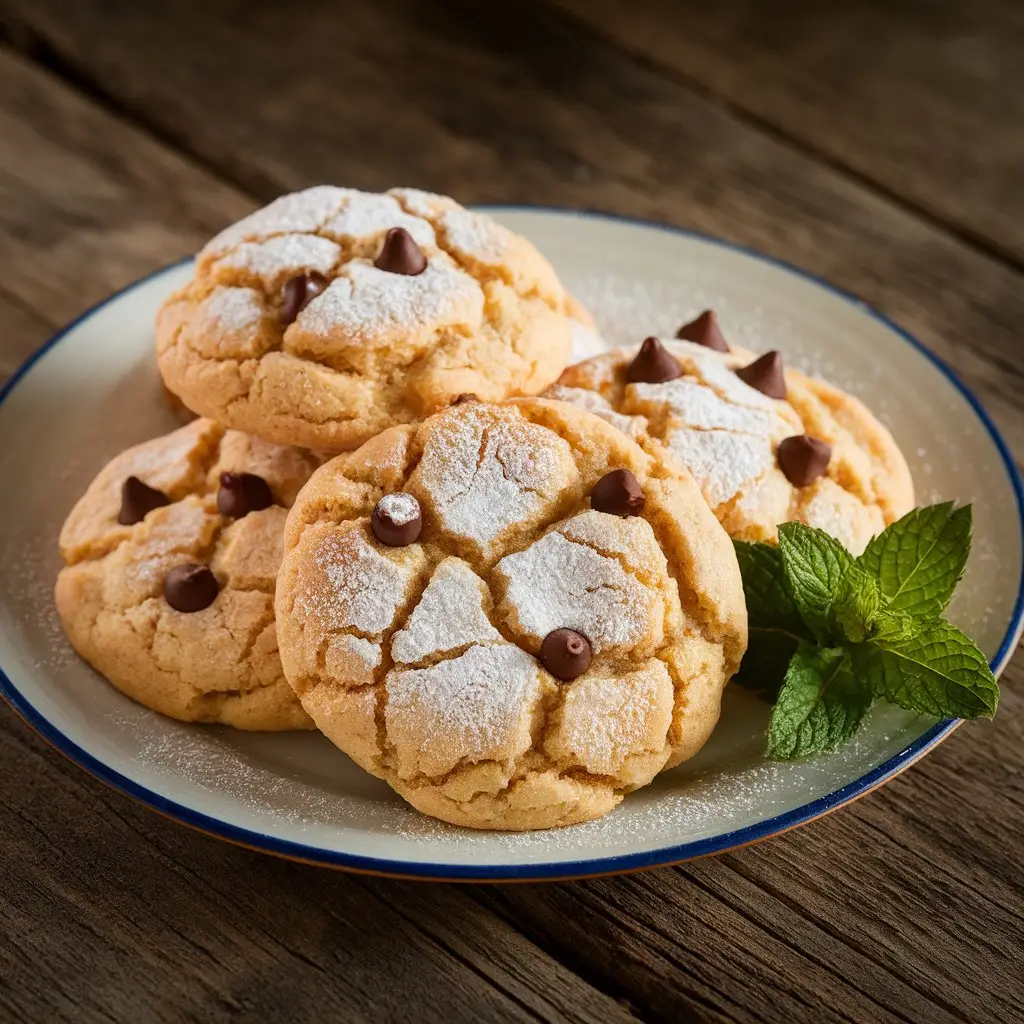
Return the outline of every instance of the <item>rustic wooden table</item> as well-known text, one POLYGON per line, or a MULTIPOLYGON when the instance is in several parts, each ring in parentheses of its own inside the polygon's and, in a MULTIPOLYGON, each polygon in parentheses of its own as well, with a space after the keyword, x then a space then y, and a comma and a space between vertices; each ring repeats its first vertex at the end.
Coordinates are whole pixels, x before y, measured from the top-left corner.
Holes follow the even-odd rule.
MULTIPOLYGON (((1024 453, 1024 7, 1016 0, 882 2, 577 0, 500 5, 405 0, 147 4, 131 0, 0 0, 0 374, 6 375, 57 327, 114 289, 194 249, 218 228, 276 194, 323 180, 375 189, 401 182, 453 193, 466 201, 508 200, 600 208, 695 227, 796 262, 875 303, 949 360, 980 395, 1017 452, 1024 453)), ((46 746, 7 709, 0 711, 0 1019, 15 1021, 566 1021, 1003 1022, 1024 1020, 1022 857, 1024 818, 1024 664, 1019 656, 1006 672, 998 720, 962 729, 919 765, 870 798, 799 831, 725 857, 645 874, 569 884, 464 888, 349 877, 235 849, 165 821, 100 785, 46 746)))

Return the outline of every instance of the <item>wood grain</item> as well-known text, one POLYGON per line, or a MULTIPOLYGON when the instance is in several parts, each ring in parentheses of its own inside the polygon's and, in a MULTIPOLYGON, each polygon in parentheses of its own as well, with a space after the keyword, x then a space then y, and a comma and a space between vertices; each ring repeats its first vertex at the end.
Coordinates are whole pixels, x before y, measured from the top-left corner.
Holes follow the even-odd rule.
POLYGON ((122 1021, 385 1021, 426 1020, 623 1022, 636 1019, 625 1009, 579 979, 461 891, 450 886, 431 891, 412 884, 380 884, 270 858, 202 837, 158 817, 104 787, 45 746, 5 709, 0 709, 0 758, 19 769, 0 775, 0 854, 6 870, 0 899, 0 1020, 122 1021))
POLYGON ((557 4, 601 34, 659 66, 669 74, 728 102, 739 112, 955 230, 959 235, 1024 266, 1024 59, 1024 7, 1016 0, 983 0, 967 4, 951 0, 915 0, 899 4, 878 0, 839 5, 803 0, 761 3, 756 0, 699 0, 685 3, 663 0, 556 0, 557 4))
POLYGON ((137 277, 192 252, 226 221, 251 210, 253 202, 141 133, 134 132, 69 89, 48 85, 41 73, 20 57, 0 51, 0 136, 4 141, 0 158, 0 232, 3 236, 1 289, 23 308, 57 326, 137 277))
MULTIPOLYGON (((422 1020, 620 1022, 634 1019, 630 1012, 579 978, 457 889, 383 886, 234 849, 164 821, 95 782, 36 738, 3 706, 0 722, 0 859, 6 876, 0 890, 0 1020, 128 1021, 405 1021, 412 1006, 422 1020)), ((132 278, 194 248, 222 222, 250 208, 251 201, 100 110, 19 59, 0 52, 0 133, 18 143, 0 150, 0 174, 9 184, 0 213, 13 244, 0 250, 0 277, 18 298, 0 298, 1 352, 6 367, 42 343, 56 324, 132 278), (71 190, 61 170, 75 174, 71 190)))
MULTIPOLYGON (((1017 851, 1024 804, 1023 674, 1019 657, 1005 675, 1003 709, 994 724, 966 727, 908 774, 854 807, 772 842, 713 861, 641 876, 558 885, 469 890, 347 878, 236 850, 167 823, 93 782, 0 711, 0 856, 8 874, 0 891, 0 1019, 46 1020, 416 1020, 1005 1021, 1024 1019, 1014 968, 1024 920, 1017 851)), ((806 155, 534 6, 475 22, 460 4, 346 6, 309 4, 304 20, 258 4, 210 3, 200 33, 182 6, 138 14, 139 5, 6 3, 16 39, 94 93, 90 99, 21 59, 0 52, 0 138, 0 205, 0 317, 18 317, 17 344, 144 271, 195 247, 205 235, 272 192, 326 178, 371 187, 403 179, 476 199, 523 199, 599 206, 699 226, 800 262, 879 303, 955 361, 1024 452, 1016 331, 1024 301, 1019 272, 806 155)))
POLYGON ((1024 669, 1019 660, 1004 675, 1004 704, 996 720, 979 728, 965 727, 913 769, 873 795, 806 828, 727 856, 652 874, 553 886, 527 893, 512 886, 473 894, 587 977, 613 978, 653 1018, 670 1022, 676 1007, 687 1004, 712 1021, 869 1021, 1000 1022, 1024 1020, 1024 994, 1019 983, 1018 951, 1024 941, 1024 904, 1019 879, 1019 830, 1024 810, 1024 779, 1018 754, 1024 747, 1024 669))
POLYGON ((401 181, 455 193, 466 201, 506 200, 591 207, 665 220, 750 244, 807 268, 878 305, 954 364, 980 394, 1017 451, 1024 451, 1024 374, 1018 359, 1024 292, 1021 274, 782 141, 742 122, 714 102, 629 60, 614 48, 534 3, 480 12, 463 0, 421 5, 409 0, 348 4, 342 18, 333 2, 309 2, 297 19, 286 6, 209 0, 200 33, 185 4, 154 8, 127 0, 0 0, 2 17, 78 76, 98 82, 108 100, 262 198, 324 180, 378 189, 401 181))

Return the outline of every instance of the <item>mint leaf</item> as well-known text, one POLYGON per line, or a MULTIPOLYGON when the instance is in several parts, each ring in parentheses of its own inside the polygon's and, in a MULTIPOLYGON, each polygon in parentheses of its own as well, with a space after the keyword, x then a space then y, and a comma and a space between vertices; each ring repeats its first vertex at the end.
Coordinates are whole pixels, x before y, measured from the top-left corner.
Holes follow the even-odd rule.
POLYGON ((737 682, 770 701, 774 701, 800 639, 811 639, 811 635, 801 618, 786 585, 781 553, 778 548, 767 544, 735 540, 734 544, 743 582, 749 620, 749 639, 748 648, 736 677, 737 682))
POLYGON ((940 619, 919 620, 898 614, 884 620, 885 628, 872 639, 852 649, 855 670, 876 695, 907 709, 945 717, 972 718, 993 716, 998 704, 998 686, 984 655, 962 631, 940 619))
POLYGON ((782 555, 778 548, 767 544, 734 540, 734 547, 741 572, 748 615, 749 627, 757 629, 780 629, 798 636, 809 636, 786 584, 782 555))
POLYGON ((842 577, 833 602, 832 615, 838 637, 847 643, 860 643, 873 635, 884 604, 880 583, 875 577, 861 569, 856 564, 849 567, 842 577))
POLYGON ((883 608, 876 617, 874 623, 873 638, 886 640, 892 643, 900 642, 908 640, 915 636, 918 630, 919 622, 913 616, 901 611, 897 611, 887 608, 883 608))
POLYGON ((854 560, 841 543, 823 531, 797 522, 788 522, 779 527, 779 545, 787 587, 803 621, 821 643, 827 644, 832 638, 831 612, 834 598, 841 579, 854 560))
POLYGON ((945 609, 964 571, 971 545, 972 511, 969 505, 953 511, 954 502, 947 502, 929 507, 916 509, 888 527, 871 541, 858 560, 859 565, 878 579, 890 607, 919 616, 936 617, 945 609))
POLYGON ((836 750, 856 732, 873 699, 872 692, 855 680, 847 654, 841 649, 818 648, 802 643, 792 659, 769 722, 767 757, 778 760, 788 760, 836 750))

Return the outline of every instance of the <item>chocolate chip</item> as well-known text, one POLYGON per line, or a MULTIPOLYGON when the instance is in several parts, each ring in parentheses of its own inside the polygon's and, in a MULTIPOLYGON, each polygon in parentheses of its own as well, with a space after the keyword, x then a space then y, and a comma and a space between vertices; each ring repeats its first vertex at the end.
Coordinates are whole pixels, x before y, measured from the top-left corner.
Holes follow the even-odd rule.
POLYGON ((747 384, 769 397, 777 399, 786 399, 787 390, 783 367, 783 361, 781 353, 777 351, 770 351, 747 366, 736 370, 736 375, 747 384))
POLYGON ((220 485, 217 497, 218 510, 222 515, 241 519, 250 512, 264 509, 273 505, 273 497, 270 487, 264 479, 256 474, 225 472, 220 475, 220 485))
POLYGON ((817 438, 807 435, 798 435, 786 438, 780 442, 777 452, 778 465, 788 480, 796 487, 805 487, 826 473, 831 458, 832 449, 829 444, 817 438))
POLYGON ((314 270, 291 277, 284 285, 280 318, 281 326, 287 326, 294 322, 301 311, 311 300, 323 292, 329 283, 324 275, 314 270))
POLYGON ((634 475, 627 469, 617 469, 606 474, 596 483, 591 492, 591 507, 598 511, 618 516, 635 516, 642 512, 645 502, 643 490, 634 475))
POLYGON ((716 351, 729 352, 730 348, 721 332, 715 312, 711 310, 707 310, 691 321, 681 326, 676 333, 677 339, 690 341, 716 351))
POLYGON ((130 476, 123 481, 121 496, 121 506, 116 521, 121 525, 133 525, 142 521, 149 512, 157 508, 170 504, 171 499, 161 491, 147 485, 135 476, 130 476))
POLYGON ((216 598, 219 591, 219 584, 213 573, 207 566, 196 563, 184 563, 173 568, 164 580, 164 597, 173 609, 187 613, 197 612, 210 606, 216 598))
POLYGON ((682 366, 664 347, 656 337, 648 337, 641 345, 637 355, 629 365, 627 372, 627 381, 634 383, 659 383, 678 378, 683 372, 682 366))
POLYGON ((382 249, 374 263, 377 268, 388 272, 410 276, 417 276, 426 269, 427 261, 422 251, 408 232, 402 228, 393 228, 388 231, 382 249))
POLYGON ((372 513, 371 524, 374 534, 381 543, 392 547, 405 546, 415 542, 422 531, 422 512, 418 501, 413 495, 403 492, 397 492, 386 495, 379 500, 372 513))
POLYGON ((542 642, 540 660, 550 674, 563 681, 571 681, 585 672, 592 661, 592 650, 589 640, 582 634, 569 628, 558 628, 549 633, 542 642))

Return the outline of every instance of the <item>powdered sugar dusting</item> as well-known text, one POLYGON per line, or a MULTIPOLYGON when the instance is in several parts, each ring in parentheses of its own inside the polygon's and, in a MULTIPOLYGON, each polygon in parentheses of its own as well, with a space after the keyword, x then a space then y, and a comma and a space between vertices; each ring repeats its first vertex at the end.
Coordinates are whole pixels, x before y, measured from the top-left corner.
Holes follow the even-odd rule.
POLYGON ((343 682, 346 686, 363 686, 374 683, 374 670, 381 664, 382 654, 378 644, 360 637, 342 634, 330 637, 327 647, 324 669, 327 678, 343 682))
POLYGON ((323 234, 342 240, 360 239, 381 234, 395 227, 404 228, 420 246, 431 248, 437 246, 433 229, 429 223, 420 217, 407 214, 392 195, 382 195, 351 190, 348 194, 340 210, 322 225, 323 234))
MULTIPOLYGON (((702 348, 700 356, 690 356, 695 372, 725 400, 736 406, 762 410, 771 415, 777 415, 780 405, 778 401, 763 394, 741 379, 727 361, 729 357, 709 352, 702 348)), ((672 347, 674 351, 678 351, 679 343, 672 347)))
POLYGON ((656 662, 652 668, 632 673, 627 677, 601 677, 588 674, 571 685, 563 706, 561 720, 553 741, 560 754, 566 753, 589 772, 613 775, 620 771, 628 757, 652 750, 659 750, 664 746, 670 724, 673 701, 672 683, 663 664, 656 662))
POLYGON ((768 437, 714 430, 670 429, 666 435, 665 442, 695 478, 708 504, 714 508, 731 499, 774 466, 774 458, 770 441, 768 437))
POLYGON ((506 760, 524 752, 530 745, 529 713, 540 691, 539 671, 535 660, 517 647, 508 644, 471 648, 459 657, 425 669, 393 671, 386 680, 387 702, 385 717, 388 735, 395 747, 399 763, 414 764, 419 772, 433 776, 448 771, 461 761, 506 760))
POLYGON ((201 256, 218 255, 241 242, 266 238, 276 234, 314 232, 333 214, 345 197, 347 190, 332 186, 322 185, 280 197, 269 204, 223 230, 208 243, 202 251, 201 256))
POLYGON ((395 274, 380 270, 367 260, 355 260, 348 264, 326 290, 303 309, 297 320, 298 326, 309 335, 328 338, 340 335, 366 345, 392 345, 396 335, 406 332, 414 333, 462 323, 474 326, 479 324, 483 315, 483 296, 478 284, 440 255, 433 255, 420 275, 395 274))
POLYGON ((467 255, 485 264, 497 265, 506 262, 513 237, 512 233, 488 216, 470 211, 460 207, 444 210, 439 220, 439 225, 449 247, 459 253, 467 255))
POLYGON ((337 244, 318 235, 300 234, 286 234, 272 237, 263 241, 242 243, 217 261, 217 266, 245 270, 260 277, 268 287, 284 275, 292 276, 301 272, 314 271, 325 274, 331 270, 341 257, 341 250, 337 244))
POLYGON ((315 551, 314 563, 324 575, 299 595, 295 608, 305 614, 315 614, 327 629, 354 628, 370 635, 380 635, 391 626, 415 575, 411 567, 394 561, 377 551, 358 530, 327 534, 315 551))
POLYGON ((496 572, 505 579, 508 588, 500 609, 538 644, 553 629, 565 627, 577 630, 588 638, 596 655, 611 647, 629 650, 637 645, 649 631, 654 631, 663 613, 661 596, 625 572, 616 560, 602 555, 582 544, 572 542, 558 532, 551 532, 523 551, 507 556, 497 563, 496 572))
POLYGON ((667 561, 651 526, 646 520, 639 516, 620 517, 591 509, 580 513, 560 525, 558 529, 567 539, 589 545, 604 553, 621 556, 633 572, 639 571, 649 577, 661 570, 667 581, 667 561))
POLYGON ((573 466, 568 443, 550 431, 525 421, 511 421, 507 412, 500 418, 490 410, 484 412, 470 406, 467 412, 445 418, 428 439, 418 471, 423 486, 433 498, 435 513, 444 527, 454 534, 472 540, 488 554, 495 540, 510 527, 540 513, 562 491, 573 466))
POLYGON ((815 483, 812 495, 802 506, 801 519, 809 525, 823 530, 840 540, 853 555, 859 555, 867 544, 869 538, 884 529, 885 523, 881 510, 877 506, 864 504, 856 497, 847 492, 831 479, 823 478, 815 483))
POLYGON ((441 562, 403 629, 394 635, 392 643, 392 657, 398 663, 413 663, 433 654, 448 652, 469 643, 483 644, 501 641, 501 635, 490 622, 483 608, 484 583, 462 560, 450 557, 441 562))
POLYGON ((667 408, 686 426, 701 429, 719 429, 743 432, 773 434, 780 428, 785 429, 785 423, 772 413, 736 405, 726 401, 705 385, 686 378, 677 379, 659 384, 638 383, 629 386, 629 397, 641 410, 667 408))
POLYGON ((263 299, 260 293, 250 288, 228 287, 219 287, 214 290, 206 301, 203 310, 205 319, 223 333, 240 334, 244 335, 258 331, 265 313, 263 299))
POLYGON ((415 497, 405 492, 395 492, 382 497, 377 506, 386 517, 393 523, 400 526, 412 522, 422 514, 419 503, 415 497))
POLYGON ((130 540, 124 552, 123 568, 124 582, 138 595, 149 596, 162 587, 164 578, 171 566, 171 560, 202 549, 212 538, 219 516, 205 511, 199 499, 190 497, 165 507, 157 514, 147 519, 147 527, 143 541, 130 540))
POLYGON ((413 188, 397 187, 389 190, 388 195, 396 197, 408 212, 421 218, 430 219, 446 209, 460 206, 450 197, 413 188))
POLYGON ((629 416, 615 412, 610 404, 597 392, 582 388, 554 385, 544 393, 544 397, 567 402, 599 417, 629 436, 636 438, 646 431, 646 419, 638 416, 629 416))

